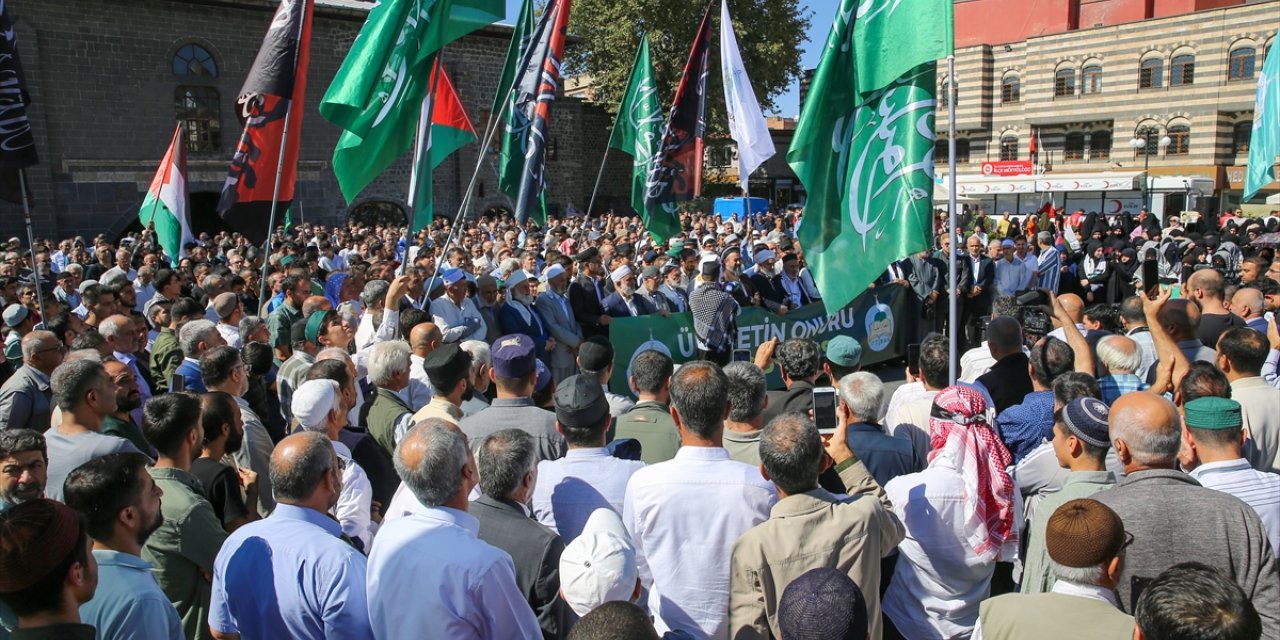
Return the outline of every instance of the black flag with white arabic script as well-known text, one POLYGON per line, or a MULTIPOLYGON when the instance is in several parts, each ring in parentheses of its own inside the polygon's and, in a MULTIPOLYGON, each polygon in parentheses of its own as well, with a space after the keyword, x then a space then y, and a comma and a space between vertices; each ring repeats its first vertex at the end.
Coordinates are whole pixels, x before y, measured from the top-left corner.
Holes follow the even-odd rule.
POLYGON ((0 0, 0 198, 15 203, 21 203, 23 198, 19 174, 21 170, 39 163, 31 124, 26 111, 30 101, 25 77, 16 46, 16 37, 12 21, 7 11, 7 1, 0 0))
POLYGON ((706 128, 706 90, 711 42, 711 4, 707 8, 692 46, 690 55, 679 83, 658 151, 652 158, 646 192, 645 205, 651 217, 655 209, 660 207, 674 212, 675 203, 689 200, 700 195, 703 165, 703 145, 706 128))

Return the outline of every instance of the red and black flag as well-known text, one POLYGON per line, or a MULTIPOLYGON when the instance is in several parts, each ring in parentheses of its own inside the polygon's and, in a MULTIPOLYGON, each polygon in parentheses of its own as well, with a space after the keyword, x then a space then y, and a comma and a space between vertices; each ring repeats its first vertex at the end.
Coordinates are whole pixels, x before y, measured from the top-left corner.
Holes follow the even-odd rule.
POLYGON ((504 113, 504 132, 500 149, 499 188, 516 202, 515 217, 522 222, 532 214, 541 222, 545 220, 544 188, 545 182, 545 160, 549 130, 550 111, 560 80, 561 65, 572 0, 551 0, 540 19, 521 60, 504 113))
POLYGON ((15 203, 23 202, 19 171, 39 163, 31 123, 26 112, 30 101, 25 77, 16 46, 16 37, 13 24, 7 12, 7 2, 0 0, 0 198, 15 203))
POLYGON ((658 207, 673 211, 675 203, 689 200, 701 194, 704 139, 706 128, 706 91, 712 35, 710 27, 712 12, 709 3, 692 46, 690 55, 678 86, 660 146, 651 161, 645 201, 650 217, 658 207))
POLYGON ((269 234, 269 214, 277 185, 276 176, 283 152, 283 163, 279 178, 278 211, 287 211, 294 197, 312 23, 313 0, 281 0, 237 101, 237 115, 243 127, 220 198, 219 210, 225 221, 256 244, 264 242, 269 234))

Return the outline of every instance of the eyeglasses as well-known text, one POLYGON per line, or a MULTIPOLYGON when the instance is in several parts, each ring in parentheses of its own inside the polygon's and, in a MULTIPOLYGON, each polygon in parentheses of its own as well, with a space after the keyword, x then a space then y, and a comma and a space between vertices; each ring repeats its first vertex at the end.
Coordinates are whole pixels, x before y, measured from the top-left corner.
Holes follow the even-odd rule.
POLYGON ((55 347, 51 347, 35 351, 32 355, 37 355, 48 352, 57 351, 65 354, 67 351, 67 347, 61 344, 55 347))

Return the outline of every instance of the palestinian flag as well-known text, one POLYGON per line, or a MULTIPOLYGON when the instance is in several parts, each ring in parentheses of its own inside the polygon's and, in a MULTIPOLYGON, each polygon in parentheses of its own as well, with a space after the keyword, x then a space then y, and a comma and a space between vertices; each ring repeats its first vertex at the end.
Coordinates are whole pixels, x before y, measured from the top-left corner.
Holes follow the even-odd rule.
POLYGON ((431 91, 423 108, 423 113, 430 113, 431 123, 424 151, 420 149, 415 160, 419 163, 418 180, 410 237, 433 221, 432 171, 451 154, 463 146, 477 140, 476 130, 468 117, 451 80, 437 59, 433 63, 433 71, 430 83, 431 91), (424 158, 427 162, 425 167, 421 163, 424 158))
POLYGON ((185 170, 185 150, 182 124, 178 123, 169 148, 165 154, 152 181, 139 213, 139 219, 144 227, 153 226, 156 237, 172 265, 176 266, 181 256, 183 246, 188 242, 193 241, 187 209, 187 196, 185 170))

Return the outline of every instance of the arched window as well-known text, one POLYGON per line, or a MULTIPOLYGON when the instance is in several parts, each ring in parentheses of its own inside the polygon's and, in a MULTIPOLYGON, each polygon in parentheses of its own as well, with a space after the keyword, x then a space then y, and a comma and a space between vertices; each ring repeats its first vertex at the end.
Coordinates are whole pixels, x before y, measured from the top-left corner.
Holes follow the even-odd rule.
POLYGON ((220 97, 216 88, 203 86, 178 86, 175 91, 175 111, 177 120, 182 123, 185 133, 184 137, 187 150, 192 152, 217 151, 220 147, 220 97))
POLYGON ((174 55, 172 61, 172 71, 175 76, 186 78, 191 77, 213 79, 218 78, 218 70, 216 62, 210 53, 198 44, 190 43, 181 47, 174 55))
POLYGON ((1094 160, 1109 159, 1112 145, 1112 134, 1108 131, 1096 131, 1090 136, 1089 151, 1089 159, 1094 160))
POLYGON ((1020 76, 1016 73, 1008 73, 1003 78, 1001 82, 1001 103, 1004 104, 1016 103, 1020 102, 1020 76))
POLYGON ((1055 72, 1054 79, 1054 97, 1061 97, 1072 96, 1075 92, 1075 73, 1073 68, 1068 66, 1061 68, 1055 72))
POLYGON ((1184 123, 1170 125, 1167 129, 1167 135, 1171 141, 1166 151, 1166 155, 1186 155, 1189 153, 1190 133, 1191 130, 1189 125, 1184 123))
POLYGON ((1102 85, 1102 68, 1101 64, 1095 63, 1091 63, 1084 66, 1081 73, 1081 95, 1101 93, 1102 85))
POLYGON ((1066 135, 1064 147, 1064 159, 1069 160, 1083 160, 1085 139, 1083 133, 1074 132, 1066 135))
POLYGON ((1235 124, 1233 128, 1233 153, 1236 155, 1248 154, 1253 126, 1253 120, 1247 120, 1235 124))
POLYGON ((1229 58, 1228 81, 1253 79, 1255 71, 1256 49, 1251 46, 1244 46, 1235 49, 1230 52, 1229 58))
POLYGON ((956 139, 956 157, 957 163, 970 163, 970 141, 965 138, 956 139))
POLYGON ((1171 75, 1170 86, 1179 86, 1190 85, 1194 83, 1195 63, 1195 58, 1193 54, 1188 53, 1173 56, 1171 63, 1171 75))
POLYGON ((1001 136, 1000 141, 1000 161, 1015 161, 1019 159, 1019 139, 1017 135, 1012 133, 1008 133, 1001 136))
POLYGON ((1155 121, 1145 121, 1137 126, 1133 136, 1147 143, 1143 146, 1135 149, 1135 157, 1143 155, 1157 156, 1160 148, 1158 144, 1162 134, 1160 126, 1155 121))
POLYGON ((1158 56, 1152 56, 1142 61, 1140 67, 1139 89, 1158 88, 1162 87, 1163 58, 1158 56))
POLYGON ((954 86, 949 86, 948 83, 949 78, 945 75, 941 77, 941 84, 939 85, 938 94, 939 98, 938 102, 940 106, 944 107, 949 106, 951 94, 958 92, 958 83, 954 86))

